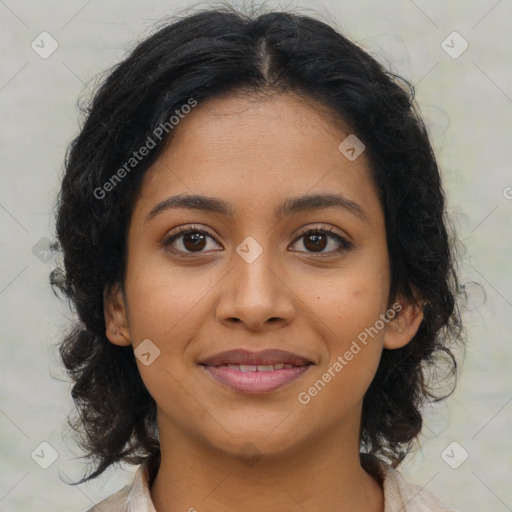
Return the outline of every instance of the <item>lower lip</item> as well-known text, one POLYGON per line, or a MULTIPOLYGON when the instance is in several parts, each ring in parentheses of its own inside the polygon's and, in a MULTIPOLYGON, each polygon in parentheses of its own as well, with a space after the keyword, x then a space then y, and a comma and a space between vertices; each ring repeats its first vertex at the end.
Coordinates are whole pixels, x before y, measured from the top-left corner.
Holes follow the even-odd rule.
POLYGON ((264 372, 243 372, 226 366, 218 367, 201 365, 213 378, 234 390, 246 393, 260 393, 273 391, 296 380, 306 373, 311 365, 307 365, 264 372))

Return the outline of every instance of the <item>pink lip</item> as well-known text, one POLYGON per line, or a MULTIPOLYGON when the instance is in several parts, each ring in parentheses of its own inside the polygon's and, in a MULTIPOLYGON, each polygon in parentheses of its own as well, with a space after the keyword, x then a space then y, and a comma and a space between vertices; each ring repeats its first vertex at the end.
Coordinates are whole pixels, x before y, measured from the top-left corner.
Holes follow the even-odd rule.
POLYGON ((200 361, 200 364, 210 366, 218 366, 228 364, 259 365, 265 365, 281 363, 288 364, 292 364, 295 366, 300 366, 312 363, 313 362, 303 356, 294 353, 277 349, 268 349, 255 352, 243 349, 235 349, 233 350, 225 351, 206 358, 200 361))
POLYGON ((311 366, 309 365, 298 366, 270 371, 264 371, 244 372, 225 366, 210 366, 202 365, 206 372, 216 380, 236 391, 253 394, 273 391, 296 380, 306 373, 311 366))

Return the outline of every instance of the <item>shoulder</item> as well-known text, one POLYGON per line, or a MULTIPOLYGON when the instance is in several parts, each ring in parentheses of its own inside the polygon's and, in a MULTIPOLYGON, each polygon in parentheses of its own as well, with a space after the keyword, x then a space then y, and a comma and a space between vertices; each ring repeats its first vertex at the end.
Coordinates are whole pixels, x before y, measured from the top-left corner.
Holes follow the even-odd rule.
POLYGON ((148 485, 148 478, 146 466, 141 465, 136 472, 132 483, 124 487, 91 508, 86 512, 156 512, 152 502, 148 485))
POLYGON ((440 502, 434 495, 424 488, 420 486, 407 481, 403 475, 398 471, 387 466, 384 470, 384 481, 383 485, 384 489, 385 512, 455 512, 453 509, 449 508, 440 502))
POLYGON ((128 485, 118 491, 100 502, 91 508, 86 511, 89 512, 127 512, 131 509, 127 507, 129 494, 132 487, 131 485, 128 485))

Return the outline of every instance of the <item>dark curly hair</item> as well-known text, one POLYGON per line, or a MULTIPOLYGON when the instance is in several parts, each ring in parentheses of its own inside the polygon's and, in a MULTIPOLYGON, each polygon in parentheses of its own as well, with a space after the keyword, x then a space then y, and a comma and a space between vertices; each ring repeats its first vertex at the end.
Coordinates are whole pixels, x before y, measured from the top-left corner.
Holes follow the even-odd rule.
POLYGON ((383 351, 378 370, 364 398, 360 437, 362 466, 373 473, 377 458, 397 466, 411 449, 422 427, 422 406, 428 401, 443 399, 452 392, 432 385, 455 381, 457 364, 450 348, 464 340, 457 299, 457 277, 454 248, 439 171, 426 128, 414 102, 414 89, 327 23, 309 15, 287 12, 245 12, 226 5, 202 9, 167 22, 109 71, 86 108, 84 125, 68 149, 60 193, 56 205, 56 248, 62 252, 62 263, 51 273, 50 282, 65 295, 80 318, 60 344, 61 358, 73 381, 72 396, 79 412, 69 424, 81 435, 80 444, 97 464, 94 472, 79 482, 95 478, 116 462, 139 464, 159 456, 159 442, 156 424, 156 405, 139 375, 132 347, 116 346, 106 338, 103 305, 104 289, 124 280, 127 227, 144 174, 172 139, 172 130, 118 182, 111 181, 114 174, 174 114, 193 97, 198 102, 240 92, 255 95, 294 93, 322 105, 331 118, 347 124, 364 143, 384 211, 391 270, 390 304, 400 295, 423 308, 423 320, 414 338, 401 349, 383 351), (100 191, 111 180, 108 195, 100 191))

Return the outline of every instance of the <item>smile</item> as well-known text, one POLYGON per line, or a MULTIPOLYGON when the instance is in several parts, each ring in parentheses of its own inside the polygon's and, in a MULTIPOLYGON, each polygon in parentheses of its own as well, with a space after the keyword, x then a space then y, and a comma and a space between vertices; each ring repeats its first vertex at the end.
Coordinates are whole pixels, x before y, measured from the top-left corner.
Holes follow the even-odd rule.
POLYGON ((216 366, 201 365, 209 376, 220 383, 235 391, 252 394, 271 392, 295 381, 304 375, 312 365, 308 364, 297 366, 291 364, 278 363, 267 365, 250 365, 228 364, 216 366))

